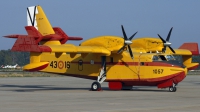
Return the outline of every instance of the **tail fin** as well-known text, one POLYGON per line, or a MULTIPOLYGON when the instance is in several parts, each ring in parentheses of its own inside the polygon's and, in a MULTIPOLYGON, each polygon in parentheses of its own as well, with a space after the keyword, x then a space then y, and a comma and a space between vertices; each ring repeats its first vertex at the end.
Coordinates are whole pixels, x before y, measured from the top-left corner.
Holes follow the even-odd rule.
POLYGON ((50 48, 47 46, 39 46, 38 44, 42 38, 41 34, 39 33, 35 27, 31 26, 26 26, 25 28, 28 34, 29 35, 18 35, 18 37, 11 50, 14 51, 20 51, 35 52, 51 52, 51 48, 50 48))
MULTIPOLYGON (((41 6, 31 6, 27 8, 27 20, 28 26, 34 26, 42 35, 42 36, 46 38, 46 40, 54 38, 54 40, 57 39, 62 43, 60 44, 63 44, 67 42, 67 40, 81 40, 84 38, 78 37, 68 37, 65 33, 61 28, 57 27, 52 28, 52 27, 42 8, 41 6), (57 37, 58 34, 61 37, 57 38, 58 36, 57 37), (55 33, 56 35, 54 35, 55 33)), ((12 38, 16 37, 16 36, 15 34, 12 38)))
POLYGON ((53 27, 53 29, 55 33, 56 34, 62 36, 60 37, 64 37, 60 40, 61 44, 65 44, 68 40, 81 40, 84 38, 80 37, 70 37, 59 27, 53 27))
POLYGON ((61 44, 65 44, 67 41, 69 37, 68 36, 62 29, 58 27, 54 27, 53 29, 56 35, 57 34, 59 35, 64 38, 61 40, 60 41, 61 44))
POLYGON ((27 22, 28 26, 34 26, 42 35, 43 36, 51 34, 55 34, 54 30, 53 30, 51 25, 43 10, 41 6, 31 6, 27 8, 27 22))

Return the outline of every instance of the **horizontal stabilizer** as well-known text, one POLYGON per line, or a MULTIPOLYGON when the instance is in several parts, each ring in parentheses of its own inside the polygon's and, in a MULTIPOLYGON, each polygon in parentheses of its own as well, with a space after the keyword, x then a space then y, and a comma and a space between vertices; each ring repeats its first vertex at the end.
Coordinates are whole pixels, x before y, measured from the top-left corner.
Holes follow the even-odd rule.
POLYGON ((68 37, 68 35, 59 27, 53 27, 53 29, 55 33, 56 34, 61 36, 62 37, 64 38, 60 41, 61 43, 62 44, 63 44, 67 42, 67 40, 81 40, 84 38, 78 37, 68 37))
MULTIPOLYGON (((25 28, 28 34, 29 35, 14 35, 17 36, 17 39, 11 50, 14 51, 20 51, 35 52, 51 52, 51 48, 50 48, 47 46, 42 45, 38 45, 38 44, 41 40, 42 39, 42 35, 37 31, 35 27, 31 26, 26 26, 25 28)), ((12 38, 12 35, 11 36, 12 38)))
POLYGON ((83 38, 81 37, 71 37, 71 36, 67 39, 70 40, 83 40, 83 38))
POLYGON ((179 48, 180 49, 186 49, 192 52, 192 55, 199 55, 198 43, 186 43, 182 44, 179 48))
POLYGON ((19 36, 16 41, 11 50, 14 51, 19 51, 34 52, 51 52, 51 48, 47 47, 49 46, 38 45, 35 40, 34 38, 30 37, 23 37, 19 36))

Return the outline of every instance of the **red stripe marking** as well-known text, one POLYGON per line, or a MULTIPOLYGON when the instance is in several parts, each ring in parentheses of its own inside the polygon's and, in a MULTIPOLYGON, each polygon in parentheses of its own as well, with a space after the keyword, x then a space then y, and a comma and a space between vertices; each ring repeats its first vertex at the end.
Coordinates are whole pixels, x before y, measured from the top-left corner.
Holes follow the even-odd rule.
POLYGON ((187 69, 189 70, 193 70, 197 68, 198 68, 199 65, 194 66, 187 69))
POLYGON ((48 62, 47 64, 31 69, 27 70, 24 71, 32 71, 30 72, 35 71, 39 71, 46 68, 48 66, 48 62))
POLYGON ((157 82, 165 80, 170 79, 177 76, 177 75, 184 74, 185 76, 185 72, 183 71, 175 74, 173 74, 166 76, 157 78, 153 78, 139 79, 109 79, 111 80, 107 79, 107 81, 124 81, 122 82, 126 81, 128 82, 137 81, 144 81, 153 82, 157 82))
MULTIPOLYGON (((106 79, 106 82, 123 82, 124 84, 128 86, 128 85, 133 86, 157 86, 157 85, 162 83, 168 80, 172 80, 176 83, 177 83, 181 81, 185 78, 185 72, 181 72, 174 74, 163 77, 156 78, 140 79, 110 79, 112 80, 106 79)), ((96 80, 97 78, 96 76, 92 76, 77 74, 66 74, 58 73, 56 74, 70 76, 75 77, 89 79, 96 80)))
MULTIPOLYGON (((107 65, 124 65, 122 66, 127 65, 125 66, 133 65, 138 66, 140 63, 140 66, 155 66, 159 66, 172 67, 172 65, 173 64, 162 62, 144 62, 143 61, 143 65, 142 64, 142 63, 138 62, 112 62, 114 63, 110 62, 106 62, 107 65)), ((102 65, 101 64, 103 63, 101 62, 94 62, 94 64, 102 65)), ((83 64, 92 64, 89 62, 84 62, 83 60, 83 64)), ((76 64, 77 63, 78 65, 78 62, 70 62, 76 64)), ((175 65, 173 67, 181 67, 176 65, 175 65)))
POLYGON ((113 79, 111 80, 107 79, 108 82, 114 81, 123 82, 125 85, 130 86, 157 86, 159 84, 166 82, 168 80, 172 80, 175 82, 173 83, 178 83, 182 81, 186 76, 185 77, 185 72, 178 72, 180 73, 173 74, 168 76, 156 78, 142 79, 113 79))

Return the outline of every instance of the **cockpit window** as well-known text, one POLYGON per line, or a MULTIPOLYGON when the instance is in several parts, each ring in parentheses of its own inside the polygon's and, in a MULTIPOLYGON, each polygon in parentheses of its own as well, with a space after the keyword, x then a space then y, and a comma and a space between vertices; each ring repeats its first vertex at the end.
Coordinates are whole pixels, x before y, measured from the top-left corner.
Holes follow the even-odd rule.
POLYGON ((165 61, 176 60, 173 55, 154 55, 152 59, 154 61, 165 61))
POLYGON ((162 59, 160 60, 166 61, 166 59, 164 55, 160 55, 158 56, 162 59))
POLYGON ((175 60, 175 58, 171 55, 167 55, 165 56, 168 61, 171 60, 175 60))

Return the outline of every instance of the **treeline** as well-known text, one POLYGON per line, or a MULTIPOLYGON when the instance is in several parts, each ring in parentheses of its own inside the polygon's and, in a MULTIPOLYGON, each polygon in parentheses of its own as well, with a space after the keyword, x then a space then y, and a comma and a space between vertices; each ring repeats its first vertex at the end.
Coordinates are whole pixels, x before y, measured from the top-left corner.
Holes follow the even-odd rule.
POLYGON ((0 66, 5 65, 3 66, 8 65, 13 65, 18 64, 19 66, 23 66, 29 63, 29 59, 30 53, 28 52, 14 52, 9 49, 10 50, 1 50, 0 53, 0 66))

